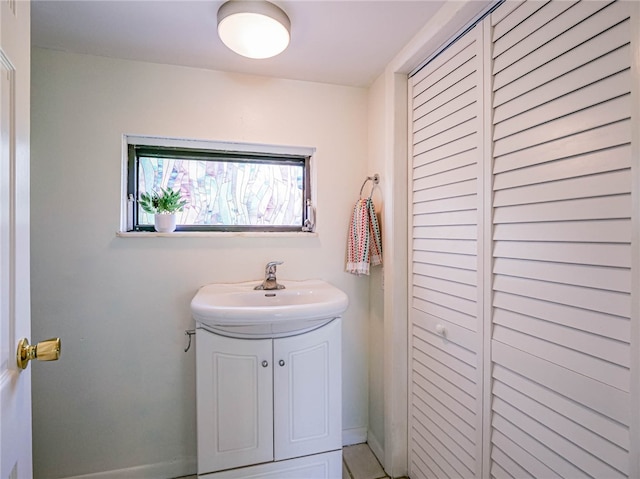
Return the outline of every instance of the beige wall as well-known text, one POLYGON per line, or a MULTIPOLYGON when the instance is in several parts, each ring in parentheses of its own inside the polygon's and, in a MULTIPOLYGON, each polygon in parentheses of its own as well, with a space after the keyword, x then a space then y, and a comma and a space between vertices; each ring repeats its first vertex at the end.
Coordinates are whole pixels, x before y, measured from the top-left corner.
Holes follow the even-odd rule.
POLYGON ((346 442, 365 438, 368 414, 369 279, 344 274, 346 234, 350 213, 363 179, 370 173, 367 163, 368 96, 365 89, 256 77, 34 49, 32 61, 32 278, 33 340, 59 335, 63 342, 62 360, 54 364, 36 364, 33 370, 34 453, 35 477, 47 479, 121 469, 123 478, 139 465, 148 478, 195 473, 195 417, 194 350, 184 353, 184 330, 194 327, 188 304, 198 287, 207 283, 259 279, 268 260, 285 260, 278 273, 282 279, 322 278, 345 290, 351 301, 343 321, 343 424, 346 442), (122 134, 131 134, 316 147, 318 237, 116 238, 119 223, 122 134))

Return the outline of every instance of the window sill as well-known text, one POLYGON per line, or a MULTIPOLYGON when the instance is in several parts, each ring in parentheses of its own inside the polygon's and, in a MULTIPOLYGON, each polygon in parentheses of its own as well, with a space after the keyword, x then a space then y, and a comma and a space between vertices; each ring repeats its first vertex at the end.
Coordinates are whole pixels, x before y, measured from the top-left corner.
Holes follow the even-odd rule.
POLYGON ((205 238, 214 237, 218 238, 225 237, 253 237, 286 238, 295 238, 306 237, 313 238, 318 237, 318 232, 228 232, 214 232, 178 231, 170 233, 161 233, 149 231, 133 232, 127 232, 119 231, 115 233, 117 237, 128 238, 174 237, 205 238))

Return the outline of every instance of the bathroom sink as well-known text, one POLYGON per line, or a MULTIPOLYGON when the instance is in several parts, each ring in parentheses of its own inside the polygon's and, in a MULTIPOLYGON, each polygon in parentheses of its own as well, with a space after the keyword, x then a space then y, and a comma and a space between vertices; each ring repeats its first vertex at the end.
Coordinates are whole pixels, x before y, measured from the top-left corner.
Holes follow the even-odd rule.
POLYGON ((223 283, 211 284, 201 287, 191 302, 192 316, 201 327, 224 334, 239 337, 279 337, 302 332, 321 326, 339 316, 346 310, 348 303, 347 295, 341 290, 322 280, 280 281, 286 288, 278 290, 254 290, 255 286, 261 283, 257 280, 243 283, 223 283))

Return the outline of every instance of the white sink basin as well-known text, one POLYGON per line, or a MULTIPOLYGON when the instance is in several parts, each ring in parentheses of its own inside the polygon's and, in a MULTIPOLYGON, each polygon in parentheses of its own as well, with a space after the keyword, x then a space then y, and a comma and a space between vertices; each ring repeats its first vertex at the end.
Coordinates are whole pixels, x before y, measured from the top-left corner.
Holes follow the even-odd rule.
POLYGON ((231 284, 227 283, 211 284, 203 286, 194 297, 191 303, 192 315, 200 327, 224 334, 239 337, 279 337, 303 332, 320 326, 341 315, 348 307, 348 297, 343 291, 322 280, 288 281, 278 281, 286 287, 281 290, 254 290, 255 286, 261 283, 257 281, 231 284))

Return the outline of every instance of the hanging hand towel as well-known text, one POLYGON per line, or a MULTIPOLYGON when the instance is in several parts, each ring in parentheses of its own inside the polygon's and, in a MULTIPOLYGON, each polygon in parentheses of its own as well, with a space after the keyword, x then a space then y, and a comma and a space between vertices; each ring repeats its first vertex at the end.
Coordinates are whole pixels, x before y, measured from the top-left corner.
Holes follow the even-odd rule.
POLYGON ((347 258, 346 271, 353 274, 360 275, 369 275, 370 266, 374 266, 382 263, 382 252, 380 231, 373 202, 370 197, 367 199, 359 199, 354 206, 349 232, 347 251, 347 258))

